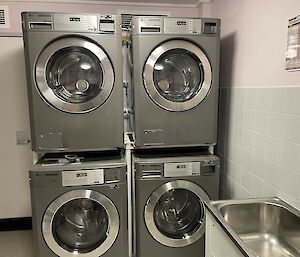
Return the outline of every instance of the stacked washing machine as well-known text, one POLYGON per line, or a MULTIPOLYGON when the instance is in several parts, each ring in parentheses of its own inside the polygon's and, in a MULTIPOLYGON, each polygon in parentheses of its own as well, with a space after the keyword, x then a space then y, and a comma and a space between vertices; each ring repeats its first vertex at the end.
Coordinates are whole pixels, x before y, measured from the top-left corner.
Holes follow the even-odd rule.
POLYGON ((219 159, 211 153, 217 139, 218 91, 220 43, 220 19, 197 18, 134 17, 132 24, 133 95, 134 103, 134 120, 135 152, 133 160, 135 175, 135 181, 134 186, 135 198, 134 206, 135 210, 135 233, 134 248, 136 257, 150 257, 154 256, 173 257, 204 257, 205 208, 203 203, 210 199, 216 200, 219 196, 219 159))
POLYGON ((39 159, 30 172, 35 257, 69 257, 73 256, 92 257, 126 257, 133 254, 137 257, 149 257, 154 255, 166 257, 177 256, 204 257, 205 208, 204 202, 219 197, 219 159, 211 153, 217 139, 217 119, 220 39, 220 21, 216 19, 200 18, 133 17, 131 33, 133 70, 133 126, 134 145, 133 156, 126 150, 126 162, 124 156, 124 134, 123 79, 121 17, 112 15, 47 13, 26 12, 22 14, 32 142, 32 150, 38 153, 39 159), (133 210, 132 225, 127 221, 127 210, 133 210), (127 235, 132 227, 134 231, 133 239, 127 235), (127 204, 127 198, 132 199, 132 206, 127 204), (127 250, 133 245, 133 253, 127 250), (130 169, 132 163, 134 177, 130 169))
POLYGON ((73 256, 91 257, 102 256, 107 257, 126 256, 128 245, 126 164, 121 150, 123 146, 123 116, 122 55, 121 20, 120 16, 28 12, 22 14, 23 30, 31 127, 32 150, 38 153, 40 159, 30 171, 34 244, 34 253, 36 257, 73 256))

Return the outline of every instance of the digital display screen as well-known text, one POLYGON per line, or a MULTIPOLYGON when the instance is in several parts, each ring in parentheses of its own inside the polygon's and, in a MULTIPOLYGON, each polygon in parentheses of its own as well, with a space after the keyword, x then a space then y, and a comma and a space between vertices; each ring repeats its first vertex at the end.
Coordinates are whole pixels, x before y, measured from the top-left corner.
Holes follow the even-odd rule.
POLYGON ((87 173, 81 172, 83 173, 78 173, 76 174, 77 178, 83 177, 87 177, 87 173))
POLYGON ((187 167, 185 164, 180 164, 182 165, 177 165, 177 169, 183 169, 187 167))
POLYGON ((70 17, 70 21, 73 22, 80 22, 80 18, 78 17, 70 17))
POLYGON ((177 21, 177 25, 186 25, 187 24, 186 21, 177 21))

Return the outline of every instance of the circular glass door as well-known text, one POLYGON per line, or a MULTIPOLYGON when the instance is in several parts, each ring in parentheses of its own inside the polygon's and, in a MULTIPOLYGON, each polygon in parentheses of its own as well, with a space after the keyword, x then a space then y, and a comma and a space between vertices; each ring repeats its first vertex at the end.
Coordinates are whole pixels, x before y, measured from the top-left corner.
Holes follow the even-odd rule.
POLYGON ((35 73, 37 86, 41 95, 48 104, 62 111, 73 113, 83 113, 91 111, 102 105, 108 98, 112 90, 114 82, 114 74, 112 65, 107 55, 98 45, 83 38, 70 37, 60 39, 52 43, 45 48, 37 60, 35 73))
POLYGON ((171 247, 183 247, 191 244, 197 241, 203 236, 205 228, 205 207, 203 201, 210 199, 202 188, 190 181, 178 180, 164 184, 155 190, 149 198, 145 207, 145 223, 151 235, 161 244, 171 247))
POLYGON ((194 44, 183 40, 172 40, 162 44, 153 51, 147 60, 144 69, 144 84, 147 92, 151 99, 162 108, 171 111, 185 111, 193 108, 205 99, 210 89, 212 81, 212 74, 210 62, 202 50, 194 44))
POLYGON ((111 201, 105 196, 97 192, 89 190, 75 190, 66 193, 54 200, 47 209, 43 218, 43 222, 42 226, 44 239, 51 250, 59 256, 69 256, 80 255, 85 257, 96 256, 100 256, 106 252, 113 244, 118 234, 119 226, 119 217, 117 209, 111 201))

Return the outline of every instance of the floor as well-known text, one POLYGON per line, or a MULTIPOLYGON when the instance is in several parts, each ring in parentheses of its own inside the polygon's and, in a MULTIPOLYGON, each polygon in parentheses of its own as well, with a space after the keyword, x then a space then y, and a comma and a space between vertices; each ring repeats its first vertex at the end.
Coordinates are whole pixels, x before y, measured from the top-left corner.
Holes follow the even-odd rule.
POLYGON ((33 257, 32 240, 32 231, 28 230, 26 231, 16 231, 0 232, 0 257, 33 257))

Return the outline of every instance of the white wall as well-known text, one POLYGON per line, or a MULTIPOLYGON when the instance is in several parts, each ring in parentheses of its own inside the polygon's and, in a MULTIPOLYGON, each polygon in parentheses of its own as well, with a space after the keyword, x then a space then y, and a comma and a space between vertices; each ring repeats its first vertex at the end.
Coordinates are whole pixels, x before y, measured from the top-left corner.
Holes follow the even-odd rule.
POLYGON ((0 79, 1 96, 0 107, 0 115, 1 119, 0 134, 0 190, 0 201, 1 205, 0 212, 0 218, 26 217, 31 216, 30 198, 28 172, 32 165, 32 157, 30 145, 17 145, 16 140, 16 131, 29 131, 29 121, 26 84, 24 61, 23 44, 22 38, 6 38, 0 37, 0 79))
POLYGON ((300 72, 287 72, 284 68, 284 63, 287 35, 287 22, 289 18, 300 13, 300 2, 296 0, 275 1, 269 0, 260 1, 256 0, 214 0, 209 10, 203 13, 222 19, 221 36, 221 73, 220 84, 223 88, 220 95, 219 134, 218 152, 222 160, 222 180, 221 187, 224 197, 236 198, 251 197, 278 196, 300 209, 300 189, 298 183, 300 179, 300 143, 299 139, 300 123, 300 72))
POLYGON ((284 68, 284 64, 287 36, 287 25, 288 19, 300 13, 300 1, 298 0, 230 0, 213 0, 211 7, 211 16, 221 18, 222 22, 221 34, 222 36, 222 53, 221 86, 248 87, 269 87, 296 86, 300 86, 300 72, 287 72, 284 68))

